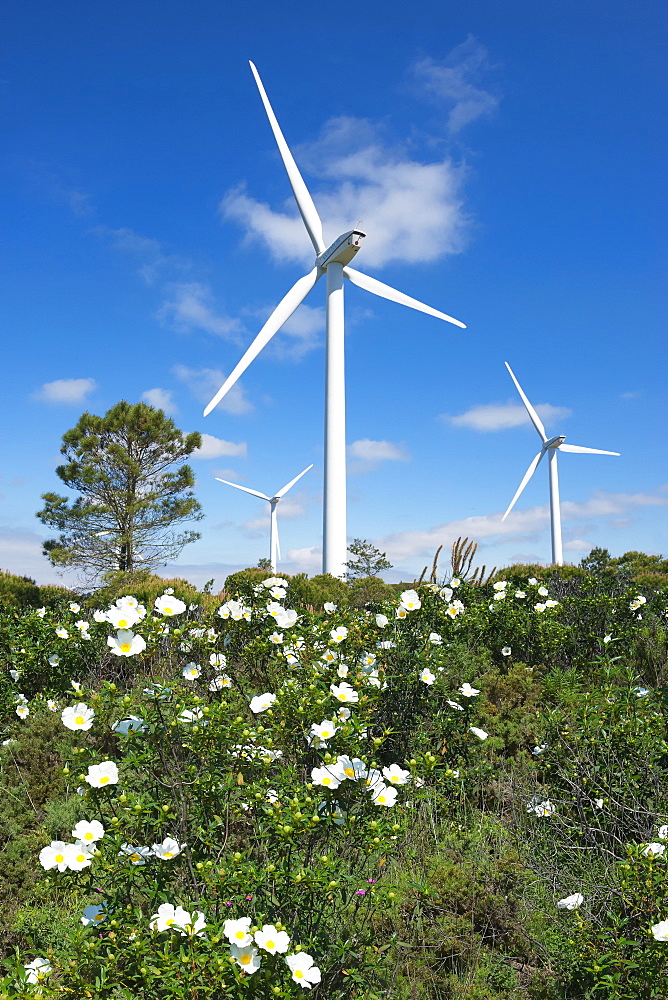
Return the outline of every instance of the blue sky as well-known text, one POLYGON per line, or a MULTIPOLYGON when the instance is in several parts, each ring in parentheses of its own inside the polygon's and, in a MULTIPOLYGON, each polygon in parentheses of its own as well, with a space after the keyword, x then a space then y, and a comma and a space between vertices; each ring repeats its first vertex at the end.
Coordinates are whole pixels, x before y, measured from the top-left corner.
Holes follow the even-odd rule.
POLYGON ((577 562, 595 545, 667 553, 668 484, 665 443, 666 11, 664 4, 589 0, 546 2, 367 3, 335 7, 301 3, 234 5, 202 0, 39 3, 10 0, 5 9, 1 97, 3 141, 0 323, 4 332, 3 441, 0 567, 48 582, 59 578, 39 552, 48 532, 35 518, 42 492, 62 489, 55 474, 61 436, 85 410, 102 413, 122 398, 164 405, 182 429, 209 435, 194 465, 203 510, 202 537, 165 571, 222 586, 225 575, 268 554, 268 504, 214 481, 218 475, 270 495, 312 461, 315 466, 278 507, 284 572, 320 572, 324 382, 324 289, 322 281, 220 407, 205 419, 201 410, 289 287, 313 261, 248 63, 254 61, 331 239, 361 220, 368 236, 354 266, 466 322, 466 332, 346 285, 349 537, 367 537, 389 555, 396 578, 413 579, 437 548, 464 533, 478 540, 480 562, 550 561, 547 468, 542 464, 506 522, 499 520, 539 444, 502 362, 508 361, 552 434, 563 433, 571 443, 621 452, 620 458, 565 454, 559 462, 566 560, 577 562))

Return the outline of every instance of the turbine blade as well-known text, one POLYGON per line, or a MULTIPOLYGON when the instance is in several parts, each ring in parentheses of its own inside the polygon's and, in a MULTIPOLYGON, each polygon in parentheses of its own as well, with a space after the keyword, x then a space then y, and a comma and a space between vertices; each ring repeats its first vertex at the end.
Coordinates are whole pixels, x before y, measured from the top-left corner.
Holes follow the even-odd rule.
POLYGON ((222 479, 218 477, 215 477, 217 481, 219 481, 226 484, 262 499, 270 502, 271 498, 260 492, 251 489, 222 479))
POLYGON ((507 362, 504 362, 507 369, 524 403, 531 420, 540 436, 543 443, 547 440, 547 437, 543 423, 522 389, 512 370, 507 362))
POLYGON ((305 184, 283 135, 264 88, 258 72, 255 66, 251 60, 250 65, 253 74, 288 176, 296 202, 304 223, 317 254, 322 253, 326 248, 324 241, 321 221, 310 194, 305 184))
POLYGON ((346 266, 344 270, 345 277, 358 286, 376 295, 417 310, 451 323, 464 329, 467 327, 462 322, 419 301, 403 293, 396 290, 380 281, 350 267, 346 266))
POLYGON ((284 496, 301 477, 313 467, 313 463, 312 463, 298 475, 287 484, 279 491, 275 494, 276 498, 280 498, 284 496))
POLYGON ((579 446, 564 443, 558 446, 558 450, 575 453, 579 453, 600 454, 620 457, 620 453, 579 446))
POLYGON ((502 521, 504 521, 512 509, 533 474, 536 470, 546 451, 543 448, 534 458, 530 464, 510 504, 502 518, 502 521))
POLYGON ((240 361, 233 370, 221 388, 205 408, 203 415, 207 416, 234 384, 273 336, 283 325, 301 303, 318 279, 321 273, 318 268, 314 268, 311 272, 298 280, 277 306, 240 361))

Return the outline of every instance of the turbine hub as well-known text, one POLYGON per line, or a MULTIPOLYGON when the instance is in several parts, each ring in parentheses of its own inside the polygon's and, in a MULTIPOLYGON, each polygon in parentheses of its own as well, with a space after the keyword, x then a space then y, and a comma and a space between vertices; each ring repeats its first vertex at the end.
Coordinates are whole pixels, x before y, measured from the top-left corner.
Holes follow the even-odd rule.
POLYGON ((350 263, 358 251, 366 234, 359 229, 355 229, 340 236, 324 251, 316 257, 316 265, 325 271, 329 263, 336 262, 346 265, 350 263))

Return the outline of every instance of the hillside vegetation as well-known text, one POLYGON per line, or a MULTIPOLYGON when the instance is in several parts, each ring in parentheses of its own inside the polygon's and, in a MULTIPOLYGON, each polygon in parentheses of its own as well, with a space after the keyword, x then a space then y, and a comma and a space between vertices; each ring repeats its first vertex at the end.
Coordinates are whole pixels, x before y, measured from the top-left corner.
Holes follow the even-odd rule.
POLYGON ((665 999, 668 952, 666 667, 668 604, 664 565, 595 551, 581 568, 510 567, 480 586, 461 580, 392 586, 372 577, 347 584, 329 577, 268 578, 265 570, 248 570, 229 578, 222 594, 198 593, 187 582, 123 576, 89 597, 46 591, 25 578, 0 579, 0 784, 0 1000, 32 997, 107 1000, 206 1000, 311 996, 325 1000, 596 1000, 665 999), (648 573, 656 586, 639 587, 637 573, 648 573))

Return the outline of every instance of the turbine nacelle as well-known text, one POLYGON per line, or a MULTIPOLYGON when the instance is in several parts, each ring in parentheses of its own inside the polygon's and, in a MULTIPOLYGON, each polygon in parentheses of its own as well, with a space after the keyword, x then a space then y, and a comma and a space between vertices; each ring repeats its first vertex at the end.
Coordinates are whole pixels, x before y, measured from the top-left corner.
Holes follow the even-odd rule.
POLYGON ((330 263, 336 262, 346 265, 350 263, 358 251, 366 235, 362 230, 355 229, 340 236, 325 250, 316 257, 316 266, 324 271, 330 263))
POLYGON ((563 444, 566 439, 564 435, 555 436, 544 442, 543 446, 545 450, 551 449, 558 448, 563 444))

